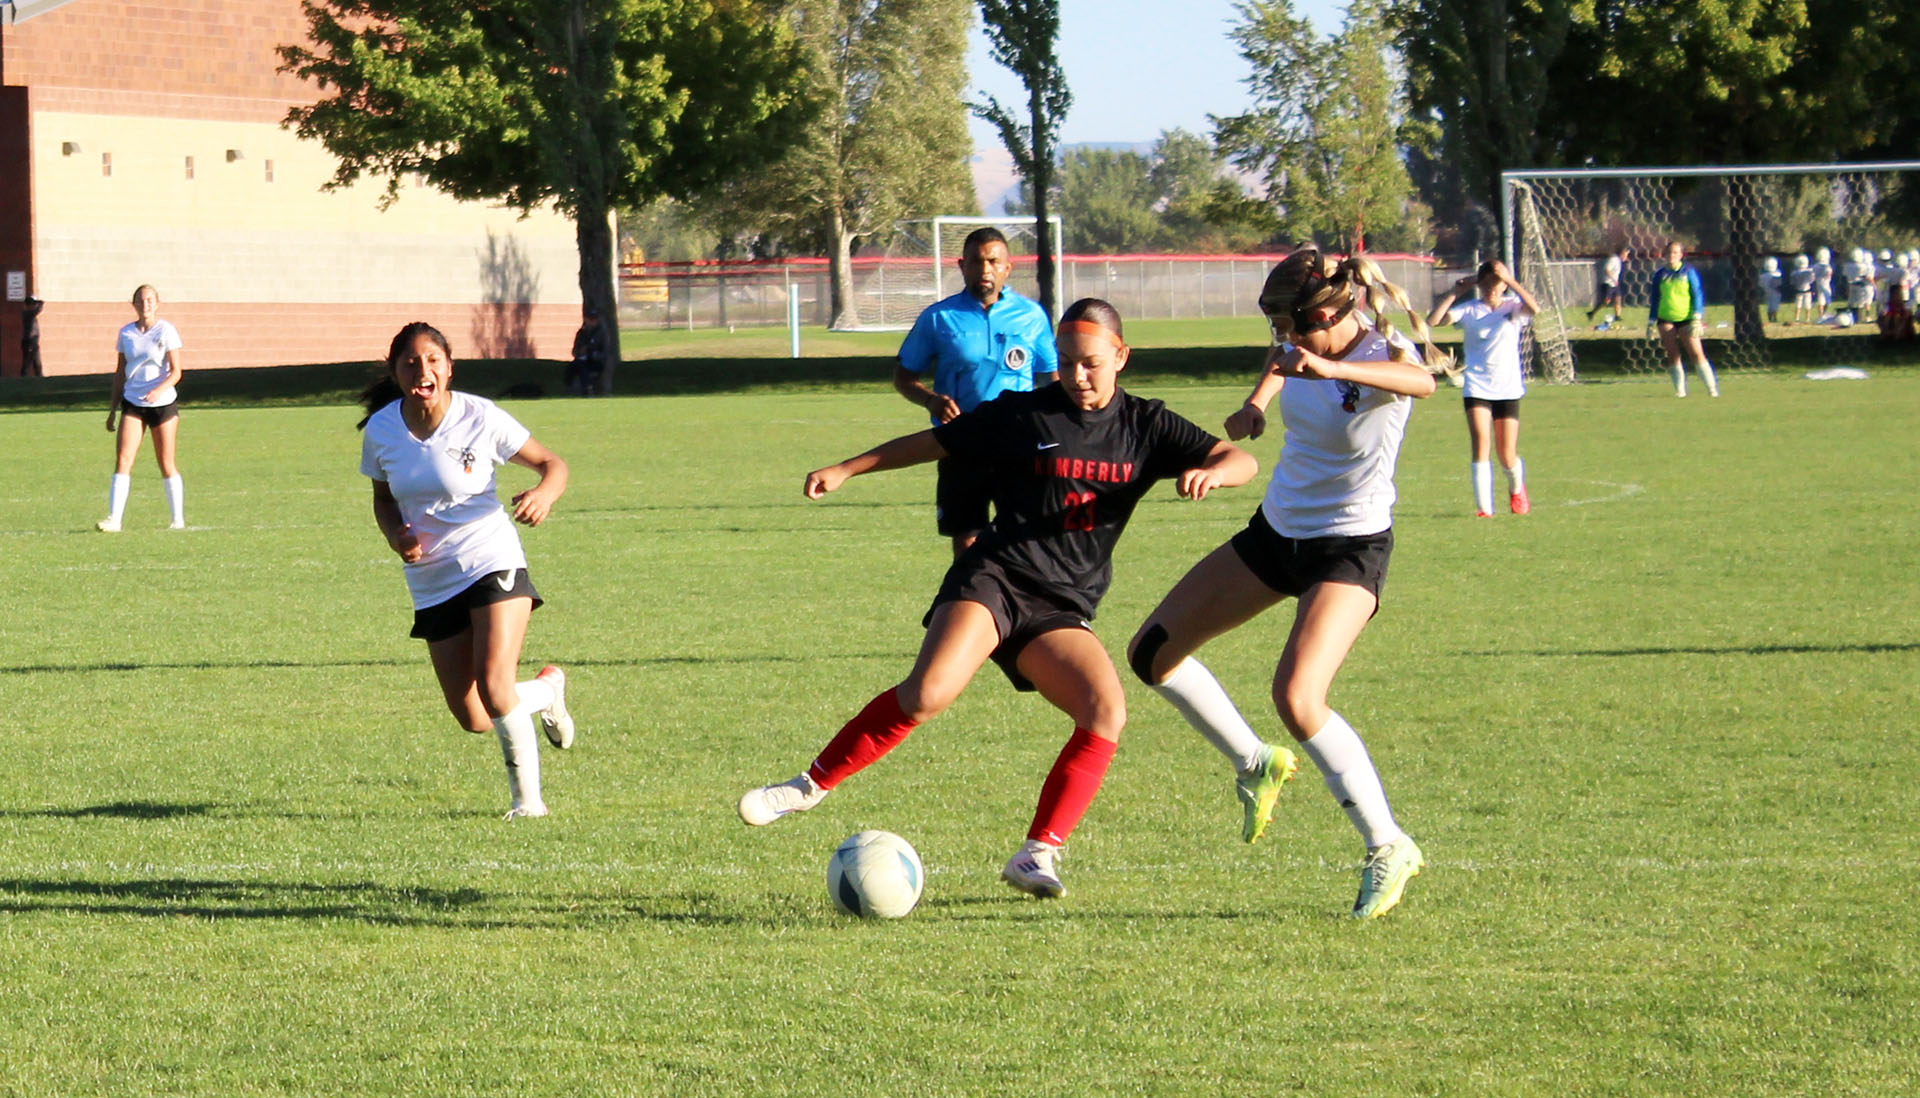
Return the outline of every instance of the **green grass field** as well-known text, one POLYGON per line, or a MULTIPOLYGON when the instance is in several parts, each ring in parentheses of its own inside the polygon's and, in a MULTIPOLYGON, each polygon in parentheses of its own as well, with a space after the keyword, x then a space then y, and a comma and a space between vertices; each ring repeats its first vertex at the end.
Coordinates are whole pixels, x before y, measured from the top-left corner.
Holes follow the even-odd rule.
MULTIPOLYGON (((1815 384, 1782 374, 1723 374, 1725 398, 1676 400, 1655 380, 1536 389, 1524 409, 1534 515, 1471 520, 1460 411, 1447 393, 1417 408, 1401 460, 1398 545, 1383 607, 1336 684, 1335 702, 1367 739, 1401 819, 1431 858, 1400 910, 1375 925, 1349 921, 1359 843, 1313 775, 1290 786, 1266 842, 1242 847, 1228 768, 1162 701, 1130 682, 1134 713, 1106 787, 1073 840, 1066 900, 1041 904, 998 883, 1067 722, 987 669, 954 708, 807 816, 751 832, 732 813, 745 787, 793 775, 846 716, 907 671, 947 550, 931 529, 929 469, 864 477, 819 504, 800 498, 803 472, 918 425, 879 377, 869 387, 508 403, 575 471, 554 521, 524 536, 543 595, 525 659, 567 666, 581 742, 544 758, 551 819, 508 824, 497 745, 457 730, 441 708, 395 561, 374 532, 350 407, 188 405, 180 434, 192 529, 170 534, 151 456, 143 452, 123 535, 96 534, 111 462, 97 401, 0 415, 17 460, 1 542, 12 597, 0 637, 0 699, 11 718, 0 791, 0 1095, 1387 1095, 1893 1095, 1920 1078, 1920 926, 1911 863, 1920 844, 1915 438, 1920 375, 1881 371, 1869 382, 1815 384), (930 870, 922 907, 903 922, 870 925, 835 914, 822 886, 826 856, 844 835, 872 826, 909 837, 930 870)), ((1241 526, 1259 496, 1252 485, 1193 505, 1160 488, 1123 540, 1098 630, 1114 653, 1185 566, 1241 526)), ((1205 658, 1261 728, 1277 728, 1263 695, 1290 618, 1284 608, 1211 646, 1205 658)), ((1246 385, 1142 369, 1133 384, 1216 426, 1246 385)))

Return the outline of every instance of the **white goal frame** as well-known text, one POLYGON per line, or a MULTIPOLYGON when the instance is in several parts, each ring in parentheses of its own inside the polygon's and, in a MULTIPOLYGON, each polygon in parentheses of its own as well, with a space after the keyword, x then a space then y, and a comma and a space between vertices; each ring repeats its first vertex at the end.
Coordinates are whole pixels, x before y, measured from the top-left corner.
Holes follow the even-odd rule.
MULTIPOLYGON (((1584 222, 1587 234, 1609 217, 1639 236, 1686 239, 1705 224, 1725 235, 1728 246, 1713 262, 1721 263, 1722 301, 1709 284, 1709 304, 1728 305, 1724 290, 1730 280, 1735 319, 1729 336, 1709 333, 1732 368, 1767 366, 1771 340, 1790 334, 1811 334, 1815 329, 1752 323, 1760 283, 1757 266, 1764 257, 1776 256, 1782 269, 1810 237, 1793 238, 1794 218, 1775 219, 1767 198, 1792 177, 1831 178, 1832 223, 1871 249, 1920 248, 1920 228, 1879 221, 1886 196, 1920 186, 1920 160, 1860 162, 1534 169, 1501 172, 1501 246, 1508 264, 1554 314, 1532 334, 1534 357, 1549 380, 1573 380, 1574 344, 1568 341, 1565 310, 1581 301, 1582 292, 1559 283, 1591 290, 1591 273, 1582 278, 1577 268, 1594 264, 1593 254, 1576 245, 1555 252, 1554 229, 1565 244, 1584 222), (1595 189, 1578 185, 1603 180, 1623 181, 1620 204, 1553 208, 1547 216, 1571 210, 1575 217, 1542 227, 1539 206, 1551 205, 1555 198, 1588 201, 1595 189), (1701 220, 1700 191, 1675 184, 1710 179, 1724 181, 1724 200, 1747 214, 1701 220), (1864 224, 1859 230, 1847 228, 1856 217, 1864 224), (1887 186, 1885 178, 1902 179, 1898 186, 1887 186)), ((1665 370, 1657 345, 1643 339, 1625 347, 1628 370, 1665 370)), ((1826 352, 1844 358, 1862 353, 1874 326, 1868 324, 1826 352)), ((1841 247, 1834 247, 1835 285, 1840 283, 1841 247)), ((1650 259, 1646 241, 1632 244, 1639 256, 1650 259)), ((1645 312, 1645 304, 1627 297, 1627 306, 1645 312)))

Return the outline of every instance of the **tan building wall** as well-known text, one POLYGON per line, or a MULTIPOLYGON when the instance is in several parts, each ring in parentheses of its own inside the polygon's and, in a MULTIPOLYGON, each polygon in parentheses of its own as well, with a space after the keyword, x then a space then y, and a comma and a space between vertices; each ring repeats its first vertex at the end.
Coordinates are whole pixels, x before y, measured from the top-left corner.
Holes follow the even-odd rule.
MULTIPOLYGON (((445 329, 461 355, 564 355, 579 316, 578 261, 572 224, 550 210, 522 219, 515 211, 456 201, 410 181, 383 212, 380 181, 324 192, 337 164, 324 148, 279 126, 289 108, 311 100, 316 90, 278 71, 277 45, 305 39, 299 0, 175 0, 171 3, 76 0, 22 24, 0 28, 0 84, 26 90, 27 163, 0 167, 0 192, 29 194, 29 292, 49 302, 41 318, 43 363, 48 374, 111 370, 114 332, 133 316, 128 301, 135 286, 150 282, 162 294, 162 313, 180 327, 188 369, 374 358, 401 323, 423 318, 445 329)), ((0 305, 0 362, 18 370, 17 324, 0 305)), ((0 210, 0 245, 9 215, 0 210)))

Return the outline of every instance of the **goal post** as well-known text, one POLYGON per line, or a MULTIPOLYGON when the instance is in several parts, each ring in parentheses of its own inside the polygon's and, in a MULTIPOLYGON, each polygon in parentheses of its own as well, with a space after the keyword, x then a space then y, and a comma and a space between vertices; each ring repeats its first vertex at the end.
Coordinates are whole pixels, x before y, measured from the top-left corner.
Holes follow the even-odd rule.
POLYGON ((1707 302, 1703 335, 1716 368, 1763 368, 1780 361, 1829 365, 1856 361, 1873 350, 1877 339, 1910 338, 1904 315, 1920 276, 1920 160, 1853 163, 1525 170, 1501 173, 1501 215, 1505 259, 1553 315, 1535 323, 1536 370, 1555 381, 1562 349, 1567 360, 1637 373, 1665 371, 1665 355, 1650 332, 1649 296, 1668 241, 1679 240, 1702 279, 1707 302), (1599 265, 1623 247, 1631 254, 1621 273, 1622 323, 1611 324, 1611 309, 1595 309, 1599 265), (1802 292, 1819 274, 1827 294, 1802 292), (1826 309, 1811 300, 1824 295, 1826 309))
MULTIPOLYGON (((1024 296, 1037 297, 1037 273, 1034 260, 1039 248, 1034 217, 995 218, 953 215, 897 221, 882 258, 855 260, 855 293, 864 330, 903 330, 910 327, 922 309, 962 289, 956 261, 961 258, 965 238, 979 228, 997 228, 1007 240, 1015 266, 1008 284, 1024 296)), ((1060 285, 1060 247, 1063 223, 1059 216, 1048 218, 1053 231, 1055 284, 1060 285)))

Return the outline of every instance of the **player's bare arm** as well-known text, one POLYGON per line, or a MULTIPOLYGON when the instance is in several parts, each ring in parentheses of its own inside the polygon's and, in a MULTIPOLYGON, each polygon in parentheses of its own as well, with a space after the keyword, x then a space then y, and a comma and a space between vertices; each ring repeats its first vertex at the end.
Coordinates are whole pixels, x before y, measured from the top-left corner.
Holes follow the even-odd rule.
POLYGON ((529 526, 538 526, 548 517, 554 504, 565 491, 569 476, 568 466, 561 458, 534 439, 530 438, 509 460, 513 463, 539 472, 541 479, 535 486, 514 496, 513 519, 529 526))
POLYGON ((833 465, 809 472, 804 482, 803 493, 808 499, 818 499, 841 486, 846 480, 854 476, 940 460, 948 455, 929 430, 890 440, 866 452, 833 465))
POLYGON ((1237 487, 1246 484, 1257 475, 1259 468, 1257 459, 1244 450, 1227 442, 1217 442, 1200 465, 1183 471, 1177 479, 1176 486, 1180 497, 1202 501, 1214 488, 1237 487))

